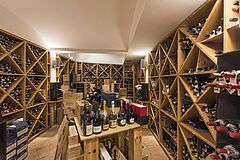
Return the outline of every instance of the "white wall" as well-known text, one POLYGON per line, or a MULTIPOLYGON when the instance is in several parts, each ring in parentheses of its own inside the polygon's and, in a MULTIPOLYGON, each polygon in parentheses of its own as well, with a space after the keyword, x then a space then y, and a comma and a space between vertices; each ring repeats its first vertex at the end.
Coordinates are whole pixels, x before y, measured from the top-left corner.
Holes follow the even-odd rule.
POLYGON ((46 48, 47 48, 47 46, 44 42, 40 36, 34 29, 34 28, 25 22, 20 18, 15 15, 8 10, 0 6, 0 29, 11 33, 25 39, 35 43, 46 48))
POLYGON ((123 64, 125 59, 125 54, 117 54, 105 53, 107 54, 101 53, 75 53, 67 54, 63 53, 61 54, 67 57, 71 56, 72 57, 74 61, 83 62, 94 63, 98 62, 96 63, 113 64, 123 64))

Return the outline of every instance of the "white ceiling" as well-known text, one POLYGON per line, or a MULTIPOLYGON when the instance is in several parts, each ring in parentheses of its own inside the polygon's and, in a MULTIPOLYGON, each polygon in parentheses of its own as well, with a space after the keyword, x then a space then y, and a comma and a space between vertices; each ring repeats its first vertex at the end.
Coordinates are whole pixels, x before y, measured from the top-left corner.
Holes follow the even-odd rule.
POLYGON ((129 60, 139 58, 148 52, 168 33, 172 30, 205 1, 206 0, 121 0, 0 0, 0 7, 14 15, 36 31, 48 48, 50 48, 58 52, 62 51, 76 53, 98 53, 111 55, 112 54, 116 54, 125 57, 129 60))

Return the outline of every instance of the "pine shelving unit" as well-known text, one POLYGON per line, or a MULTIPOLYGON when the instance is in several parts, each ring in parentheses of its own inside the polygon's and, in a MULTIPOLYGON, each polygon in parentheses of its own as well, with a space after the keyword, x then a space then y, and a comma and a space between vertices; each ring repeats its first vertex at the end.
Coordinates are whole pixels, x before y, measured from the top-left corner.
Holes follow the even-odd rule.
MULTIPOLYGON (((69 66, 70 62, 70 58, 64 56, 60 54, 57 54, 57 58, 59 61, 60 66, 56 68, 56 72, 57 74, 56 76, 57 82, 63 82, 63 75, 65 74, 70 75, 69 69, 70 71, 70 64, 69 66)), ((71 66, 72 68, 72 65, 71 66)))
POLYGON ((196 77, 199 81, 206 82, 211 82, 215 80, 209 77, 211 73, 216 72, 217 61, 216 53, 220 51, 230 51, 240 49, 240 32, 239 23, 234 23, 229 21, 230 18, 239 18, 240 14, 232 10, 233 4, 236 0, 208 0, 173 31, 162 41, 154 49, 148 56, 149 70, 149 99, 151 103, 150 108, 150 120, 149 127, 164 150, 170 159, 176 159, 180 160, 184 159, 182 152, 186 151, 190 153, 192 159, 198 159, 192 155, 190 145, 188 139, 195 135, 200 143, 208 145, 214 150, 216 143, 216 132, 214 128, 206 125, 209 120, 208 114, 202 109, 204 105, 216 103, 216 96, 213 92, 213 89, 208 87, 199 95, 194 93, 189 83, 190 79, 196 77), (197 119, 202 119, 206 126, 206 129, 200 129, 194 128, 188 124, 188 120, 197 119), (176 146, 176 152, 170 152, 164 144, 165 141, 169 141, 176 146), (194 34, 188 29, 198 25, 198 23, 202 23, 203 25, 198 34, 194 34), (169 124, 176 126, 176 139, 167 129, 169 124), (210 37, 206 36, 214 30, 217 30, 218 26, 222 26, 222 32, 216 35, 210 37), (187 38, 191 47, 183 47, 182 38, 187 38), (198 70, 193 70, 193 68, 198 68, 198 70), (187 103, 189 105, 182 106, 187 103))
POLYGON ((135 69, 135 65, 129 64, 124 64, 123 79, 123 85, 125 89, 126 87, 127 91, 127 98, 130 99, 134 100, 135 94, 135 72, 136 74, 135 69))
POLYGON ((5 31, 1 30, 0 33, 2 39, 7 39, 13 43, 12 47, 7 47, 4 43, 0 42, 0 64, 4 65, 8 64, 13 71, 7 73, 3 72, 0 73, 1 79, 5 77, 14 78, 13 83, 7 87, 1 86, 0 89, 1 96, 0 101, 1 104, 7 103, 11 105, 12 110, 8 108, 1 108, 1 113, 4 119, 8 121, 14 119, 22 117, 26 119, 29 124, 29 139, 30 141, 43 132, 48 128, 48 115, 47 103, 48 93, 48 85, 50 72, 49 71, 50 63, 49 54, 48 50, 26 40, 5 31), (16 95, 17 91, 20 95, 16 95))
MULTIPOLYGON (((78 76, 79 81, 88 83, 88 90, 90 86, 90 84, 94 84, 100 87, 104 84, 104 79, 113 79, 115 82, 116 80, 115 87, 121 87, 126 86, 126 88, 132 88, 128 90, 131 91, 132 96, 133 95, 135 95, 135 91, 133 86, 135 85, 135 75, 134 70, 135 65, 129 65, 123 64, 125 65, 109 64, 93 63, 89 63, 77 62, 76 67, 77 65, 76 73, 80 76, 78 76), (132 80, 132 84, 126 84, 127 80, 132 80), (131 76, 128 75, 132 74, 131 75, 131 76)), ((129 97, 133 99, 134 96, 129 97)))

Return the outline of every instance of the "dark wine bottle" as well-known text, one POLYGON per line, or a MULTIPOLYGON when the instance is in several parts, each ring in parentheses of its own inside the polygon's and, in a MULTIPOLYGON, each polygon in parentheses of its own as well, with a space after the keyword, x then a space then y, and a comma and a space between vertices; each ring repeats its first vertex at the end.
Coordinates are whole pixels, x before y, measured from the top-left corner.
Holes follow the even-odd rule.
POLYGON ((124 107, 124 103, 123 105, 124 101, 122 99, 120 102, 120 110, 118 114, 118 125, 121 126, 125 126, 126 124, 126 112, 124 107))
POLYGON ((135 120, 134 119, 134 113, 132 109, 132 105, 130 100, 129 105, 127 111, 127 123, 129 124, 133 124, 135 120))
POLYGON ((93 132, 94 134, 98 134, 102 132, 102 118, 100 114, 100 109, 96 110, 96 111, 94 115, 93 122, 93 132))
POLYGON ((82 120, 83 122, 82 121, 83 125, 83 133, 85 136, 89 136, 93 134, 93 122, 91 112, 88 104, 85 103, 86 107, 85 105, 86 108, 84 112, 83 118, 82 120))

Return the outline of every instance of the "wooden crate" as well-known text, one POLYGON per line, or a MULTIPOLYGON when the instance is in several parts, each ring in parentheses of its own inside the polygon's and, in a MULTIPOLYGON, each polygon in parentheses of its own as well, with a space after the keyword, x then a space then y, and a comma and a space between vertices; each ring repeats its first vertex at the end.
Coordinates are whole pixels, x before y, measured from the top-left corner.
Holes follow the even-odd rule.
POLYGON ((69 145, 72 145, 80 143, 79 142, 79 138, 76 127, 74 124, 73 126, 69 126, 69 134, 68 141, 69 145))

